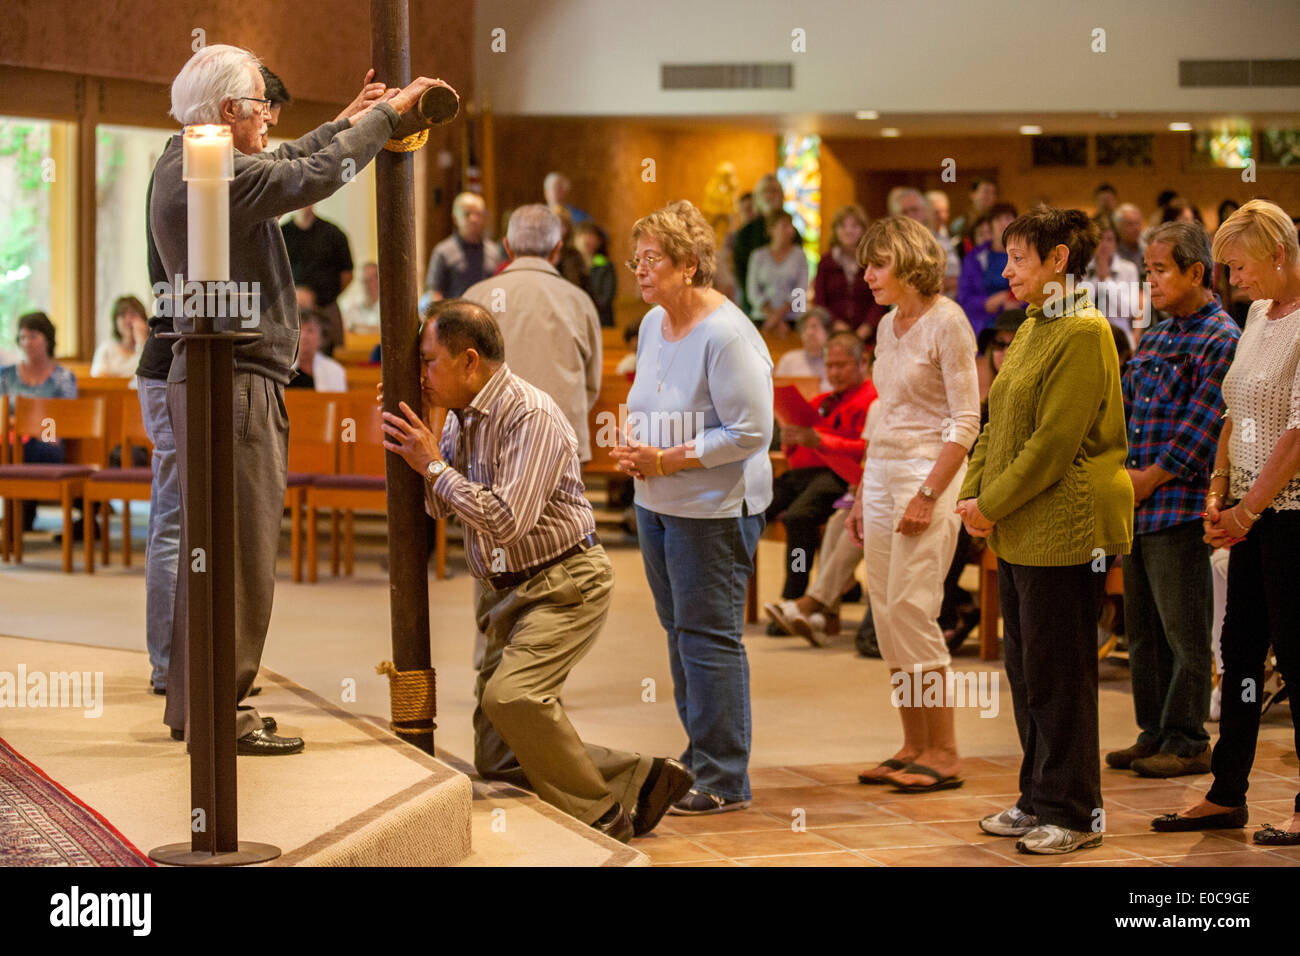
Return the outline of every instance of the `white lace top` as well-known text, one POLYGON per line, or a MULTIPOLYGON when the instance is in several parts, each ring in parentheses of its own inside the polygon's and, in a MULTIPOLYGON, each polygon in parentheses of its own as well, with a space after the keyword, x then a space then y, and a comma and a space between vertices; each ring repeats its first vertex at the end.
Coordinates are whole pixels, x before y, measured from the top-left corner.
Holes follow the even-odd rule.
MULTIPOLYGON (((1229 446, 1232 497, 1239 499, 1247 493, 1285 432, 1300 427, 1300 308, 1272 321, 1266 317, 1272 300, 1259 300, 1252 303, 1247 321, 1222 388, 1227 416, 1233 423, 1229 446)), ((1280 491, 1271 506, 1279 510, 1300 510, 1300 476, 1296 476, 1280 491)))

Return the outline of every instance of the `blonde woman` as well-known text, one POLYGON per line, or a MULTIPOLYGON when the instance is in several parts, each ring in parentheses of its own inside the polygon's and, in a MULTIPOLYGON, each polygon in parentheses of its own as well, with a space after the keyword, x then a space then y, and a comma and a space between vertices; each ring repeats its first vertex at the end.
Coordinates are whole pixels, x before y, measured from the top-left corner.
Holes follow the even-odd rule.
MULTIPOLYGON (((1206 542, 1230 549, 1226 609, 1221 638, 1222 663, 1220 737, 1210 760, 1214 781, 1204 799, 1180 813, 1167 814, 1153 821, 1153 830, 1164 831, 1241 828, 1249 821, 1246 797, 1259 728, 1265 660, 1271 643, 1285 681, 1300 686, 1300 594, 1295 585, 1300 556, 1300 323, 1300 249, 1290 216, 1273 203, 1254 199, 1232 214, 1214 235, 1213 259, 1227 265, 1232 284, 1253 299, 1248 318, 1222 387, 1226 410, 1205 507, 1206 542)), ((1282 827, 1267 824, 1252 837, 1257 845, 1300 846, 1300 798, 1297 794, 1291 819, 1282 827)), ((1296 740, 1300 742, 1300 707, 1290 707, 1296 740)))
MULTIPOLYGON (((960 522, 953 510, 966 468, 966 455, 978 435, 980 411, 974 335, 961 307, 943 294, 945 254, 929 230, 910 218, 894 215, 869 226, 856 251, 875 301, 894 307, 882 319, 877 330, 873 379, 879 394, 871 428, 862 483, 847 523, 851 539, 863 544, 870 603, 882 656, 891 669, 891 685, 924 686, 937 675, 946 688, 950 656, 937 621, 960 522)), ((923 706, 921 695, 899 694, 903 742, 893 757, 858 775, 863 784, 890 784, 909 794, 961 787, 952 703, 944 693, 938 706, 923 706)))

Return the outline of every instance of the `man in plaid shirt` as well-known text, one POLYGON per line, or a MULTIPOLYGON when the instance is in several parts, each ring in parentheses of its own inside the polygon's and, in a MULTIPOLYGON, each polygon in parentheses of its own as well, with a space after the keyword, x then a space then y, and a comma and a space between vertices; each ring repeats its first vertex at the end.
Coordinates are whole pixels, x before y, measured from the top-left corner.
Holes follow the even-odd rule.
POLYGON ((1211 291, 1212 265, 1210 238, 1198 223, 1176 222, 1160 226, 1151 233, 1145 253, 1151 305, 1170 316, 1143 335, 1122 376, 1129 448, 1128 470, 1136 493, 1133 552, 1123 559, 1125 618, 1136 719, 1141 731, 1135 745, 1106 755, 1108 765, 1150 777, 1169 777, 1210 772, 1210 744, 1205 728, 1211 689, 1212 593, 1209 546, 1202 541, 1201 517, 1224 410, 1220 384, 1231 362, 1240 332, 1211 291))

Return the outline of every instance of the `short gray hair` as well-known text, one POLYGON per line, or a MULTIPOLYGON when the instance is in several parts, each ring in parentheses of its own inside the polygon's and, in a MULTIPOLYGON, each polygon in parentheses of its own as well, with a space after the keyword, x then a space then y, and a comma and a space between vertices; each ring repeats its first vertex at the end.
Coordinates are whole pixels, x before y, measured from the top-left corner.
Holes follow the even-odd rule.
POLYGON ((892 216, 901 215, 904 199, 910 196, 916 196, 926 203, 928 208, 929 202, 921 190, 907 186, 892 187, 887 196, 887 213, 892 216))
POLYGON ((1203 265, 1202 285, 1207 288, 1212 287, 1213 261, 1210 238, 1204 227, 1198 222, 1175 221, 1155 226, 1147 236, 1147 247, 1156 242, 1169 245, 1172 259, 1180 271, 1185 273, 1197 262, 1203 265))
POLYGON ((530 256, 547 257, 563 237, 563 226, 560 218, 544 204, 530 204, 519 207, 512 213, 508 222, 506 240, 514 256, 530 256))
MULTIPOLYGON (((247 50, 230 45, 217 44, 201 48, 190 58, 174 80, 171 89, 171 114, 183 125, 222 123, 220 103, 225 99, 254 96, 256 88, 253 72, 261 65, 257 57, 247 50)), ((246 116, 252 111, 252 104, 243 99, 240 106, 240 114, 246 116)))

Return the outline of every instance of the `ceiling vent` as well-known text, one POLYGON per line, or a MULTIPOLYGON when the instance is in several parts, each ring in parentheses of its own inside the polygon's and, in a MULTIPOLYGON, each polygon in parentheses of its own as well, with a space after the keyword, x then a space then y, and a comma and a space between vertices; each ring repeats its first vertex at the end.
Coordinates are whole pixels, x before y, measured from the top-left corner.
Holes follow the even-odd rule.
POLYGON ((1266 60, 1179 60, 1179 86, 1184 87, 1300 87, 1300 59, 1270 59, 1266 60))
POLYGON ((661 64, 661 90, 791 90, 793 85, 793 66, 789 63, 720 63, 716 64, 661 64))

